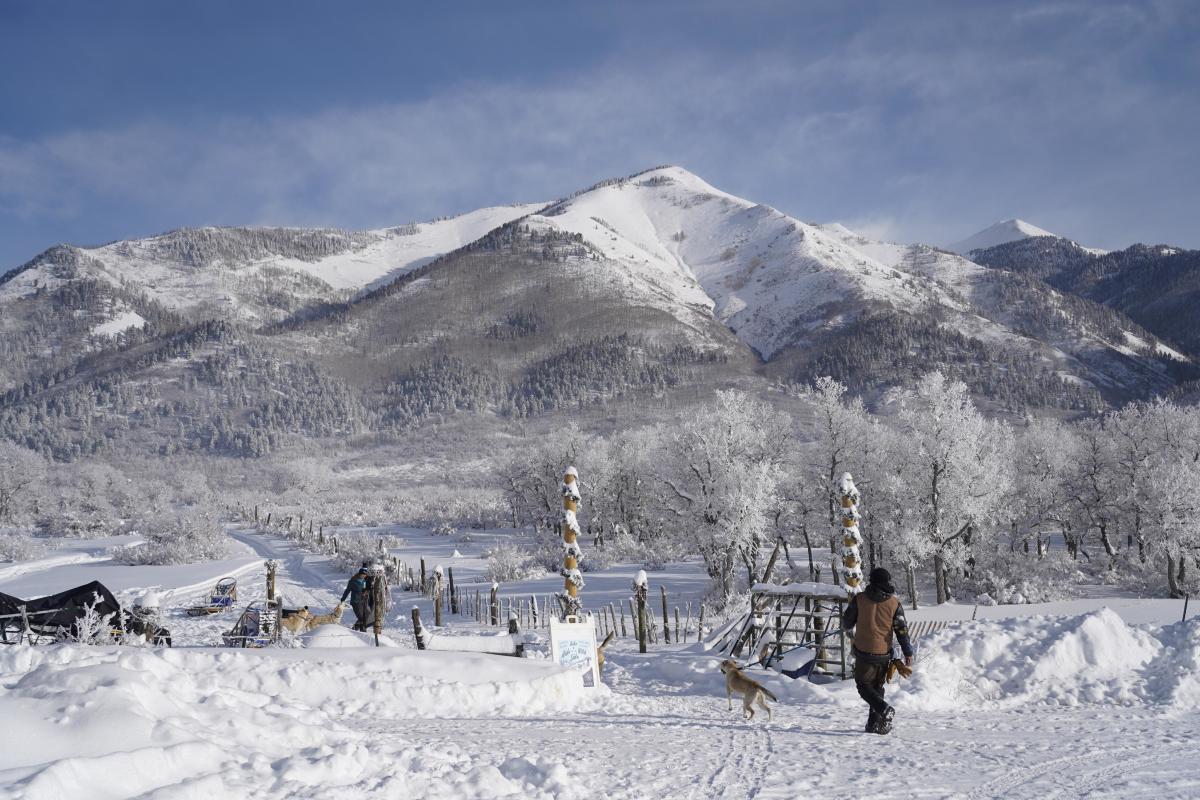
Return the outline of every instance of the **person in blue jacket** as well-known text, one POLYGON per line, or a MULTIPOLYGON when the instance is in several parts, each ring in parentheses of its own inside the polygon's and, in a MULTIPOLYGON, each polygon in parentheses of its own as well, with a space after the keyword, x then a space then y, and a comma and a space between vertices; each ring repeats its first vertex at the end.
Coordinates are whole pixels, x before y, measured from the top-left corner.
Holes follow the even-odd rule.
POLYGON ((367 631, 372 618, 371 611, 371 583, 368 568, 364 565, 349 579, 340 601, 345 602, 348 596, 357 620, 352 628, 357 631, 367 631))

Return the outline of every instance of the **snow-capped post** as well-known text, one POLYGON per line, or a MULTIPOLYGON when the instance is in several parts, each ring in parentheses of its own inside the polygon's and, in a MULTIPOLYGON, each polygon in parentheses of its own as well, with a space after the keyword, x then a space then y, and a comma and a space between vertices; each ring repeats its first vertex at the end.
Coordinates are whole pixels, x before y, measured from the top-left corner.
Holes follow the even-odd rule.
POLYGON ((273 602, 275 599, 277 561, 273 560, 268 560, 265 565, 266 567, 266 598, 268 602, 273 602))
POLYGON ((561 522, 564 556, 564 564, 562 574, 564 578, 564 592, 562 596, 563 618, 581 616, 582 605, 578 595, 584 584, 579 567, 582 554, 578 541, 580 529, 577 517, 578 506, 581 499, 579 490, 578 473, 574 466, 570 466, 565 470, 560 486, 563 502, 561 522))
POLYGON ((448 567, 447 572, 449 590, 450 612, 453 614, 461 614, 455 586, 452 567, 448 567))
POLYGON ((640 570, 635 577, 633 586, 637 607, 637 633, 640 653, 646 653, 648 629, 646 607, 648 592, 648 580, 644 570, 640 570))
POLYGON ((490 593, 489 604, 490 625, 497 626, 500 624, 500 610, 498 596, 498 582, 493 582, 490 593))
POLYGON ((842 566, 841 574, 847 593, 852 596, 863 591, 863 574, 860 549, 863 541, 859 529, 860 516, 858 509, 860 494, 855 485, 851 473, 847 472, 842 474, 837 487, 841 497, 842 566))

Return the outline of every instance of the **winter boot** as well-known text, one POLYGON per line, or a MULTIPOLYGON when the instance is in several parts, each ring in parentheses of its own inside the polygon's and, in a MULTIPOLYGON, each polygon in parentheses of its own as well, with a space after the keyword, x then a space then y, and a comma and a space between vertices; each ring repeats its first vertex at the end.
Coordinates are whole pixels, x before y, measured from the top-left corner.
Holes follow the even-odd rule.
POLYGON ((887 735, 893 730, 893 720, 895 713, 894 707, 889 707, 881 714, 876 728, 875 733, 882 735, 887 735))
POLYGON ((875 733, 879 720, 877 713, 872 709, 869 714, 865 729, 865 733, 875 733))

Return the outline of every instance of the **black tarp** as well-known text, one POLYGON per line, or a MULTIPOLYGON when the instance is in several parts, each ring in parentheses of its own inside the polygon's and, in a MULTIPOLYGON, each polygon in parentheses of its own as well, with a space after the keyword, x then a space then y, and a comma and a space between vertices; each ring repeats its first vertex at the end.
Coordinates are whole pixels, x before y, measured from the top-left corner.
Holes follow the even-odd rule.
POLYGON ((169 632, 150 621, 133 614, 123 613, 120 604, 112 593, 99 580, 49 596, 25 600, 0 592, 0 617, 5 617, 5 633, 19 627, 21 619, 10 615, 19 615, 23 605, 32 631, 44 635, 52 635, 61 631, 73 636, 78 633, 77 622, 94 603, 94 611, 101 616, 111 615, 110 624, 114 629, 122 628, 136 634, 147 635, 149 639, 170 644, 169 632))

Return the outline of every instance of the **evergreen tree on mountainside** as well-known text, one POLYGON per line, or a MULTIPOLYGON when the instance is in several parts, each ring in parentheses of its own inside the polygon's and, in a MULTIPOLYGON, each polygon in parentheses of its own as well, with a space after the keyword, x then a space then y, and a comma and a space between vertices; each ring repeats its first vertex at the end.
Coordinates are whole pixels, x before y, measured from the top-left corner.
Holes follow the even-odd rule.
POLYGON ((1190 250, 1162 245, 1137 244, 1125 249, 1104 254, 1093 254, 1068 241, 1050 237, 1035 237, 973 252, 970 257, 979 264, 1027 274, 1042 279, 1058 290, 1083 297, 1121 312, 1160 338, 1182 349, 1188 356, 1200 353, 1200 250, 1190 250))

